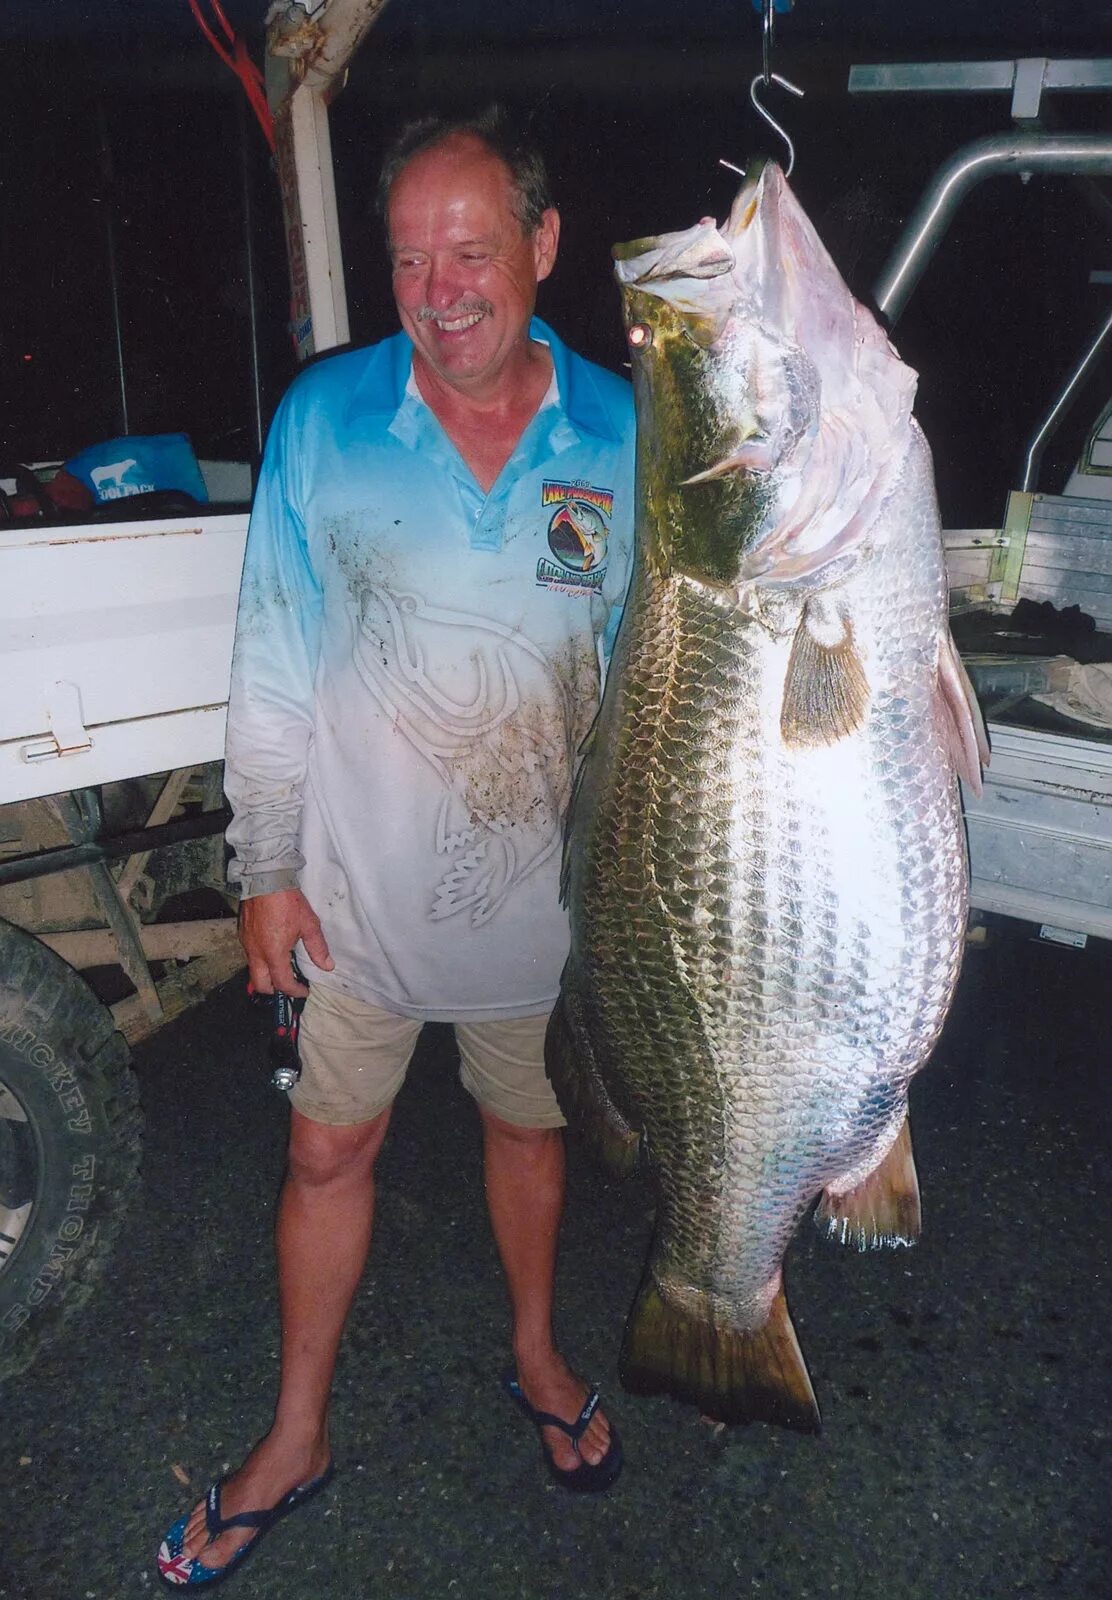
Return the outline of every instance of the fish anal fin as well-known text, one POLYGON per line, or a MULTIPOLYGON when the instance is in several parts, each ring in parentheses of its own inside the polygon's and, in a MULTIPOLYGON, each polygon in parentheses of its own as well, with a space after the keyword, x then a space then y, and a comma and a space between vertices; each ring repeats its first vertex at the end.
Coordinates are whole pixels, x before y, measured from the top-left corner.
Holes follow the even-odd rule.
POLYGON ((943 736, 955 770, 979 799, 983 791, 982 769, 989 764, 990 752, 986 728, 976 695, 947 625, 940 640, 938 670, 935 700, 943 736))
POLYGON ((627 1391, 642 1394, 666 1393, 697 1406, 705 1416, 730 1424, 764 1421, 814 1433, 820 1431, 821 1419, 806 1367, 790 1318, 782 1286, 778 1291, 765 1324, 756 1330, 742 1331, 700 1319, 668 1301, 650 1273, 645 1278, 626 1326, 620 1362, 620 1377, 627 1391))
POLYGON ((780 721, 781 735, 789 749, 833 744, 862 726, 870 699, 868 682, 856 646, 852 624, 833 609, 829 613, 815 602, 808 602, 796 628, 786 674, 780 721))
POLYGON ((830 1237, 861 1250, 914 1244, 921 1233, 921 1209, 919 1188, 911 1142, 909 1120, 905 1117, 895 1140, 874 1170, 857 1186, 843 1193, 824 1192, 815 1214, 816 1225, 830 1237))
POLYGON ((600 1072, 586 1027, 575 1025, 578 1007, 574 992, 564 991, 556 1003, 548 1024, 545 1043, 545 1067, 565 1117, 597 1159, 618 1176, 628 1176, 637 1166, 641 1142, 639 1133, 632 1129, 613 1103, 600 1072))

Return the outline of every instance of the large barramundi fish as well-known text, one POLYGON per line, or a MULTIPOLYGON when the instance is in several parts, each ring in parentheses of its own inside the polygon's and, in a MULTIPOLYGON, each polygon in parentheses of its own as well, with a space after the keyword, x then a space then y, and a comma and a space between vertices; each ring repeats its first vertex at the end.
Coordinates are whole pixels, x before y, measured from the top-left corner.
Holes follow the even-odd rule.
POLYGON ((781 1258, 803 1214, 818 1198, 817 1219, 836 1238, 862 1246, 912 1242, 919 1230, 919 1198, 907 1122, 908 1085, 935 1045, 957 980, 967 912, 967 866, 957 776, 978 788, 985 732, 947 627, 947 587, 929 450, 911 413, 916 377, 847 288, 775 164, 750 171, 728 218, 615 248, 634 377, 638 425, 638 559, 599 717, 580 772, 568 826, 566 872, 573 945, 548 1040, 549 1071, 568 1117, 619 1171, 645 1156, 660 1193, 655 1236, 621 1351, 621 1379, 634 1392, 668 1392, 727 1422, 761 1419, 817 1429, 819 1412, 784 1299, 781 1258))

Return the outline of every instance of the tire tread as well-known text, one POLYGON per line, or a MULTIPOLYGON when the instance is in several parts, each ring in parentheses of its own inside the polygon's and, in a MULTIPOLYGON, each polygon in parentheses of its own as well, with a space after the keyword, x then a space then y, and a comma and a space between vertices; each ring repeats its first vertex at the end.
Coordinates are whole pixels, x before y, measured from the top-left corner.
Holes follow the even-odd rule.
POLYGON ((94 1100, 107 1128, 109 1148, 102 1153, 104 1162, 90 1216, 95 1217, 86 1239, 44 1305, 14 1335, 0 1330, 0 1383, 25 1371, 44 1344, 56 1336, 62 1322, 87 1302, 103 1272, 127 1209, 138 1188, 143 1124, 137 1082, 131 1069, 130 1052, 111 1015, 75 970, 25 931, 0 920, 0 994, 17 997, 20 1014, 48 1030, 52 1047, 60 1053, 64 1050, 87 1095, 94 1100))

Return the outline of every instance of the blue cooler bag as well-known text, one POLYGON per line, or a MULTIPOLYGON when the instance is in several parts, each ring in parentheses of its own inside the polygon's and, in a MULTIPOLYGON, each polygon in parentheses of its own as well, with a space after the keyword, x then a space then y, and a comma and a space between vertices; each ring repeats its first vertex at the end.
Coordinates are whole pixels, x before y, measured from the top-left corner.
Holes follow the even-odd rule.
POLYGON ((114 438, 84 449, 64 464, 64 470, 87 485, 99 504, 157 490, 179 490, 201 503, 208 500, 205 484, 189 438, 183 432, 157 435, 136 435, 114 438))

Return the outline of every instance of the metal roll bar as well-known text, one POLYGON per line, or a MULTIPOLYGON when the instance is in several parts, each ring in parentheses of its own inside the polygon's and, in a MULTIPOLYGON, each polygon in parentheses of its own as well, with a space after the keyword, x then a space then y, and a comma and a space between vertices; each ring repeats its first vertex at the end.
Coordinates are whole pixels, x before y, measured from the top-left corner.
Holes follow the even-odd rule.
POLYGON ((983 138, 960 149, 936 173, 907 224, 874 288, 875 301, 890 327, 895 324, 966 194, 983 179, 1004 174, 1063 174, 1075 176, 1112 175, 1112 135, 1029 132, 1010 132, 983 138))

